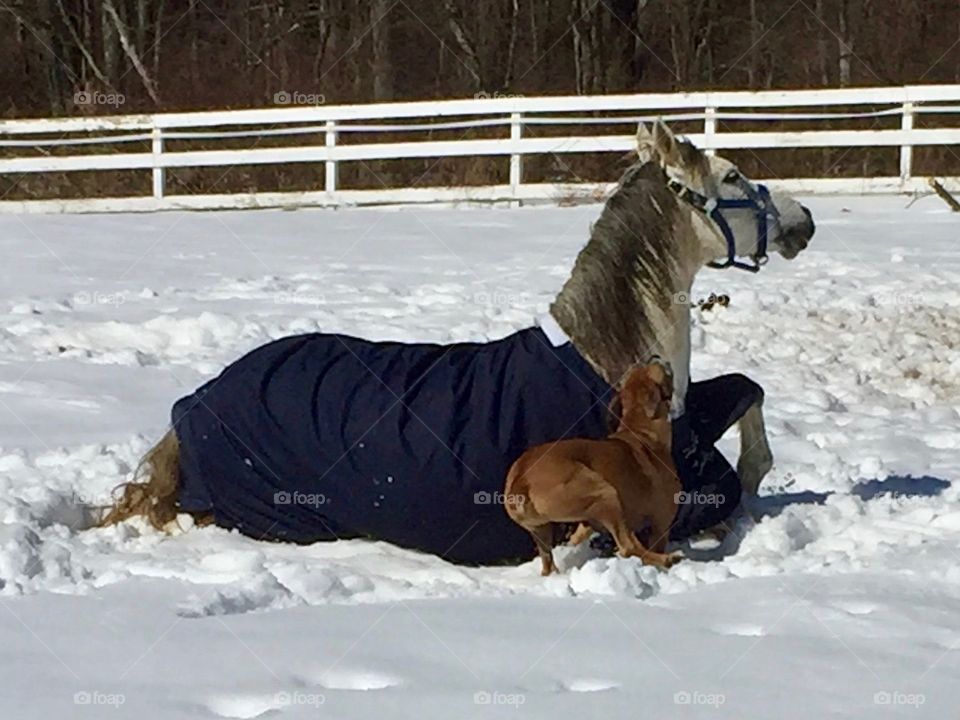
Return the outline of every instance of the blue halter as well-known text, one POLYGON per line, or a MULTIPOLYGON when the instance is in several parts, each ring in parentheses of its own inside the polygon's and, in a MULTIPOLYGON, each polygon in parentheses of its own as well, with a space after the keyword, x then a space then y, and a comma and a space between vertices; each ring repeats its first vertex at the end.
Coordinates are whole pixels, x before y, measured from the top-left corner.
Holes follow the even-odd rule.
POLYGON ((687 187, 675 180, 669 181, 669 186, 679 197, 707 215, 718 227, 725 240, 727 247, 727 259, 721 262, 715 261, 708 263, 708 267, 721 269, 732 267, 756 273, 769 260, 767 255, 769 222, 771 218, 776 221, 779 217, 779 212, 773 204, 767 187, 761 184, 755 186, 743 177, 739 177, 736 184, 747 197, 739 199, 710 198, 687 187), (749 209, 753 211, 757 222, 757 249, 751 258, 753 262, 749 263, 737 259, 735 239, 729 224, 722 212, 729 209, 749 209))

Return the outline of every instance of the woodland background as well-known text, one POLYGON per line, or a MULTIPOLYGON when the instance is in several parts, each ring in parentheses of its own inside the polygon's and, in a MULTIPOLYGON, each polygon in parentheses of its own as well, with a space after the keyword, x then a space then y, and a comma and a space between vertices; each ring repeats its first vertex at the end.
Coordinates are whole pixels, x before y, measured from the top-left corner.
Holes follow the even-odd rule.
MULTIPOLYGON (((510 94, 592 94, 728 88, 752 89, 960 82, 960 2, 951 0, 419 0, 0 0, 0 117, 78 115, 271 106, 282 92, 329 104, 510 94)), ((897 174, 895 149, 816 150, 743 153, 735 159, 756 176, 897 174)), ((426 185, 503 181, 507 163, 493 159, 440 159, 428 162, 360 163, 344 168, 343 184, 358 187, 417 182, 426 185)), ((185 169, 169 175, 172 192, 313 188, 323 169, 302 166, 276 169, 239 167, 229 173, 185 169)), ((52 177, 0 178, 0 193, 26 196, 147 192, 146 173, 98 173, 95 181, 79 172, 52 177)), ((569 156, 527 163, 524 180, 616 179, 622 158, 569 156)), ((919 151, 917 161, 943 172, 960 164, 956 147, 919 151)), ((890 121, 873 121, 853 127, 888 127, 890 121)))

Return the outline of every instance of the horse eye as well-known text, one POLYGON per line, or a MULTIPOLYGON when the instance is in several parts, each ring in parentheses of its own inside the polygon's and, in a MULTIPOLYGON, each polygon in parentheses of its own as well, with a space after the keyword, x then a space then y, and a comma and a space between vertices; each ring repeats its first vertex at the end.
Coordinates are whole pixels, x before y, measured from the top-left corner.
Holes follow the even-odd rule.
POLYGON ((735 183, 739 180, 740 176, 739 172, 736 170, 730 170, 724 178, 723 182, 728 183, 735 183))

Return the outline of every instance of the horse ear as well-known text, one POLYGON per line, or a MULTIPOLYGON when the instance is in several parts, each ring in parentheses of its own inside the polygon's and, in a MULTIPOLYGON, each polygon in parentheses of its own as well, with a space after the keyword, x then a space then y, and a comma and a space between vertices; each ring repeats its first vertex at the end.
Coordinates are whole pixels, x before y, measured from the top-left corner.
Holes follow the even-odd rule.
POLYGON ((638 126, 636 135, 637 149, 637 153, 640 160, 644 162, 651 162, 656 160, 653 135, 646 123, 640 122, 638 126))
POLYGON ((675 165, 680 160, 679 143, 674 135, 662 120, 658 119, 651 128, 644 123, 639 124, 637 134, 637 145, 639 158, 644 161, 654 161, 666 166, 675 165))

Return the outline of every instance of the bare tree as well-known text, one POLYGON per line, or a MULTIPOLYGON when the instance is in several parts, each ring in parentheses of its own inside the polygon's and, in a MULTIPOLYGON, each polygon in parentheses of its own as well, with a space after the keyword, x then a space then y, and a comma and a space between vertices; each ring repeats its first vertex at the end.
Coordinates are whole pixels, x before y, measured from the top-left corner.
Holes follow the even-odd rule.
POLYGON ((394 92, 393 83, 393 72, 390 39, 390 25, 388 15, 396 0, 371 0, 369 4, 370 12, 372 51, 373 100, 384 101, 393 99, 394 92))
POLYGON ((839 83, 842 87, 850 86, 851 82, 851 60, 853 56, 853 48, 854 42, 849 15, 849 0, 839 0, 838 15, 838 51, 839 61, 838 65, 839 83))
POLYGON ((6 0, 0 3, 0 112, 8 115, 76 112, 70 101, 76 91, 87 89, 124 93, 126 110, 261 105, 280 87, 322 91, 331 102, 471 95, 479 90, 530 93, 606 93, 651 90, 925 82, 952 82, 960 79, 960 7, 955 0, 811 0, 808 13, 791 0, 749 0, 740 4, 714 0, 456 0, 396 4, 389 0, 182 0, 6 0))

